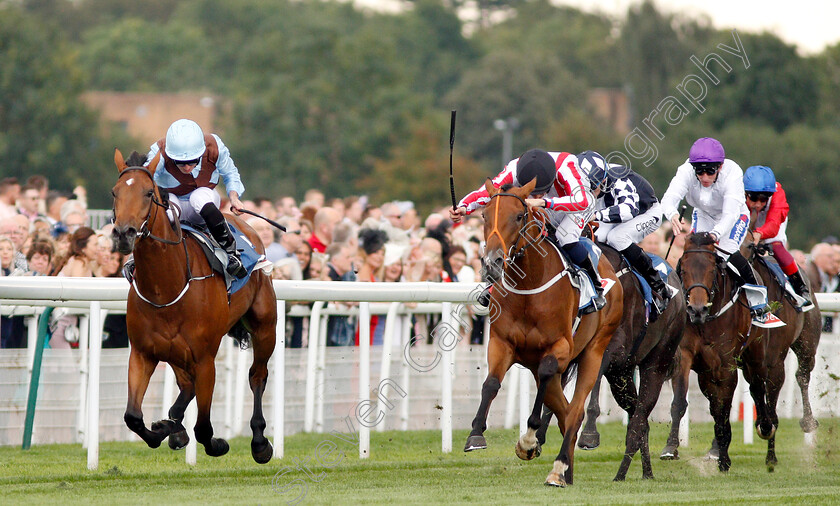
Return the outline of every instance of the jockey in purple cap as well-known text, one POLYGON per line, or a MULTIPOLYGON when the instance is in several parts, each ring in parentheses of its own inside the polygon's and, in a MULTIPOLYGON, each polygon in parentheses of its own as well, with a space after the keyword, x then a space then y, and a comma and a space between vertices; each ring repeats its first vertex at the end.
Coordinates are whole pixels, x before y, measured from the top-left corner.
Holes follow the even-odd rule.
POLYGON ((734 266, 740 274, 740 281, 747 290, 753 317, 753 325, 768 328, 783 326, 783 322, 767 310, 767 288, 759 284, 751 267, 739 249, 746 235, 749 226, 750 214, 746 204, 742 170, 736 162, 726 158, 723 146, 716 139, 705 137, 697 140, 691 147, 688 160, 679 167, 662 200, 663 215, 671 221, 675 234, 682 230, 677 206, 684 197, 693 208, 691 233, 706 232, 716 238, 718 254, 734 266))

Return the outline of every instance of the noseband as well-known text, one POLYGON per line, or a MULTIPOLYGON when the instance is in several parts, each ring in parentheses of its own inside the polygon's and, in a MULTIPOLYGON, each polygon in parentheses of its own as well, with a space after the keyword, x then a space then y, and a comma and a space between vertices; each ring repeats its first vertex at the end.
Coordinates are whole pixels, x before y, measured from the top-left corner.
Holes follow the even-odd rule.
MULTIPOLYGON (((708 299, 711 304, 718 289, 717 274, 714 278, 714 283, 711 289, 702 283, 696 283, 684 288, 686 303, 689 302, 691 290, 695 288, 702 288, 707 294, 708 299)), ((712 255, 716 255, 716 251, 703 249, 693 249, 689 250, 685 250, 684 253, 707 253, 712 255)), ((678 266, 678 275, 682 280, 682 259, 678 266)), ((715 260, 715 270, 717 267, 717 263, 715 260)))
MULTIPOLYGON (((523 237, 523 232, 532 221, 533 215, 530 208, 525 200, 521 197, 512 193, 504 192, 500 192, 490 197, 490 200, 503 196, 513 197, 519 200, 525 209, 526 215, 526 219, 525 223, 517 235, 516 239, 512 245, 508 248, 505 240, 499 231, 498 227, 499 219, 499 206, 496 206, 495 211, 493 228, 485 240, 495 235, 500 239, 503 249, 505 257, 504 258, 505 263, 516 260, 522 257, 527 249, 534 244, 534 241, 527 237, 525 239, 526 244, 522 247, 517 249, 518 244, 523 237)), ((539 225, 542 231, 544 231, 544 223, 537 219, 535 220, 539 225)))
MULTIPOLYGON (((149 229, 148 224, 150 219, 156 219, 157 213, 157 208, 155 207, 155 216, 151 216, 153 207, 151 204, 138 233, 138 238, 142 239, 146 237, 166 244, 177 245, 181 243, 184 239, 183 232, 179 228, 179 239, 174 241, 153 235, 149 229)), ((153 186, 153 190, 151 198, 153 204, 164 209, 164 212, 169 210, 169 203, 168 198, 165 203, 157 198, 161 191, 154 181, 153 175, 149 170, 144 167, 128 167, 123 170, 118 179, 122 179, 123 175, 131 171, 138 171, 143 173, 148 176, 153 186)), ((112 211, 115 218, 115 202, 112 211)))

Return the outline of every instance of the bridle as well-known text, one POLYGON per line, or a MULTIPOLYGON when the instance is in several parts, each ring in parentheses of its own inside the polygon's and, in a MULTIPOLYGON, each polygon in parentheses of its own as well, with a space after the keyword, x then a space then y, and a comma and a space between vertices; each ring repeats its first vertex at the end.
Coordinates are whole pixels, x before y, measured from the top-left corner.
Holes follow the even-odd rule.
MULTIPOLYGON (((139 298, 148 304, 156 308, 162 308, 171 306, 178 302, 187 292, 192 280, 200 280, 212 277, 214 274, 198 277, 193 277, 191 270, 191 265, 189 252, 182 229, 178 226, 179 238, 176 242, 165 238, 159 237, 151 233, 148 226, 149 222, 157 219, 158 208, 162 208, 164 213, 169 209, 169 201, 157 198, 161 191, 154 181, 152 173, 147 169, 143 167, 129 167, 124 169, 119 176, 118 181, 129 171, 139 171, 147 175, 151 180, 153 188, 149 209, 138 233, 138 240, 147 237, 153 240, 170 245, 183 245, 184 251, 186 258, 186 281, 183 288, 174 300, 164 304, 159 304, 152 301, 142 295, 136 282, 136 278, 131 281, 133 287, 139 298), (151 214, 154 208, 154 215, 151 214)), ((113 210, 115 216, 115 201, 113 210)))
MULTIPOLYGON (((691 290, 695 288, 702 288, 706 293, 710 303, 713 301, 719 287, 718 284, 718 277, 716 272, 714 279, 713 284, 711 289, 703 283, 694 283, 688 287, 684 287, 684 295, 687 303, 689 302, 691 290)), ((716 252, 715 250, 699 249, 695 249, 685 250, 683 254, 688 253, 707 253, 714 256, 715 263, 715 267, 717 270, 716 252)), ((682 258, 677 267, 678 276, 682 279, 682 258)))
POLYGON ((545 234, 545 217, 541 220, 536 217, 524 199, 518 195, 506 192, 499 192, 490 197, 490 200, 501 196, 513 197, 519 200, 525 211, 525 223, 519 231, 515 240, 512 245, 508 248, 507 243, 498 228, 499 218, 499 206, 497 205, 494 210, 494 215, 493 228, 487 236, 485 241, 494 235, 496 235, 502 243, 503 259, 506 264, 522 258, 529 247, 534 245, 537 241, 530 237, 526 236, 523 232, 528 229, 531 223, 537 223, 540 228, 540 237, 545 234), (524 237, 525 241, 524 247, 517 248, 520 242, 524 237))
MULTIPOLYGON (((144 167, 128 167, 123 170, 119 176, 118 180, 122 179, 123 175, 131 171, 138 171, 143 173, 148 176, 153 186, 151 201, 148 211, 138 233, 138 240, 147 237, 153 240, 161 242, 165 244, 174 245, 181 244, 184 240, 183 231, 178 227, 180 237, 176 242, 165 238, 159 237, 151 233, 148 226, 150 219, 153 220, 157 219, 158 206, 165 211, 169 210, 169 201, 163 202, 158 197, 160 190, 154 181, 154 177, 150 171, 144 167), (154 208, 154 216, 151 215, 154 208)), ((115 217, 115 202, 112 211, 115 217)))

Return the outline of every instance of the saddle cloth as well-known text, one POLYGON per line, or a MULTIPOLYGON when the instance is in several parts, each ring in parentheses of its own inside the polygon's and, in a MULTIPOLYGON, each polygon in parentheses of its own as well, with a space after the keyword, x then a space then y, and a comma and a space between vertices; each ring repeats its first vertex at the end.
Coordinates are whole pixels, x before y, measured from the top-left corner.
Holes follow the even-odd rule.
POLYGON ((261 269, 267 274, 271 274, 272 263, 266 260, 265 256, 257 253, 254 246, 246 236, 233 223, 228 223, 233 236, 236 240, 236 246, 240 253, 241 260, 248 274, 241 279, 237 279, 226 272, 228 258, 227 254, 207 232, 195 225, 185 222, 181 222, 182 230, 194 237, 201 246, 209 263, 214 271, 224 276, 228 293, 233 294, 244 286, 248 281, 252 272, 257 269, 261 269))

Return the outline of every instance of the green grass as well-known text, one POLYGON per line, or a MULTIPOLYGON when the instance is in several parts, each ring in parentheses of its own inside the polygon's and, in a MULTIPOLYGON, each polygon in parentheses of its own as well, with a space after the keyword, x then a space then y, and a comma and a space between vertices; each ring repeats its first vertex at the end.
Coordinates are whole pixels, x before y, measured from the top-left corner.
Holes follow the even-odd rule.
POLYGON ((465 454, 461 450, 468 431, 455 431, 453 453, 441 455, 439 431, 372 433, 371 459, 359 460, 357 447, 328 434, 300 434, 286 439, 286 457, 261 467, 251 460, 248 438, 232 439, 230 453, 218 459, 207 457, 199 446, 198 464, 192 469, 184 463, 184 452, 171 452, 165 444, 155 451, 140 443, 102 443, 99 471, 86 471, 86 451, 79 445, 46 445, 25 451, 12 447, 0 447, 0 504, 283 504, 294 499, 306 482, 305 504, 520 504, 524 502, 589 504, 680 503, 840 504, 840 419, 821 420, 816 448, 803 448, 803 437, 795 420, 783 420, 777 436, 778 464, 774 473, 768 473, 764 464, 766 441, 743 445, 741 424, 733 424, 732 469, 728 474, 718 473, 716 464, 702 459, 712 437, 712 424, 692 424, 690 447, 681 449, 681 461, 659 461, 658 456, 668 431, 665 424, 652 424, 651 433, 654 480, 642 480, 638 454, 624 483, 612 482, 623 452, 624 427, 616 423, 601 425, 601 447, 594 451, 576 451, 574 486, 561 490, 542 485, 560 445, 560 432, 553 426, 541 458, 526 463, 513 455, 516 430, 490 430, 486 433, 489 449, 465 454), (316 451, 320 444, 323 463, 336 462, 330 468, 317 464, 316 451), (296 467, 307 460, 310 476, 296 467), (274 477, 287 467, 292 471, 274 477), (287 493, 277 491, 289 485, 287 493))

